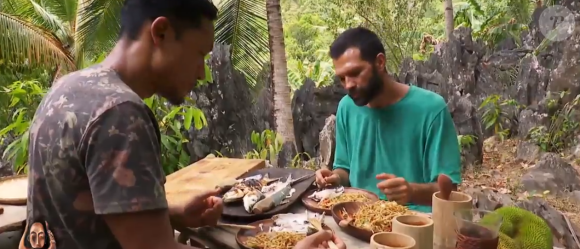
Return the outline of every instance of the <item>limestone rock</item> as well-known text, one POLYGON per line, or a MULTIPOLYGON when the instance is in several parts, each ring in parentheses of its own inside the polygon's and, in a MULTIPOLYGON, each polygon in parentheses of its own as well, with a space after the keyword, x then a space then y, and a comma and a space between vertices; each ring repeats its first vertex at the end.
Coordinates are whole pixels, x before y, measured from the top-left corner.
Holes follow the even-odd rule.
POLYGON ((556 154, 552 153, 546 153, 541 157, 540 161, 523 176, 522 175, 521 183, 526 191, 541 193, 547 190, 552 194, 560 196, 565 196, 573 191, 580 190, 580 176, 578 171, 556 154))

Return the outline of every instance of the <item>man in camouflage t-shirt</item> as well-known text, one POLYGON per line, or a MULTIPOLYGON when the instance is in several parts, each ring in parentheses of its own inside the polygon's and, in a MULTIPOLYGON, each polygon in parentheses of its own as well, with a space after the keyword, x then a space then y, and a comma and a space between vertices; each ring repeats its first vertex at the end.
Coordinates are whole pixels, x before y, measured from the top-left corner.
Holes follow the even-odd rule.
MULTIPOLYGON (((168 206, 163 185, 165 180, 160 161, 160 133, 154 115, 141 99, 160 94, 174 104, 180 104, 199 79, 205 78, 204 57, 213 49, 214 35, 213 21, 217 15, 217 10, 210 0, 126 0, 121 13, 121 38, 109 55, 101 64, 66 75, 56 82, 40 104, 30 129, 29 168, 28 222, 45 219, 59 249, 163 249, 192 248, 177 244, 173 238, 172 225, 179 227, 194 227, 216 225, 223 208, 221 199, 214 196, 218 190, 208 192, 194 197, 182 206, 168 206)), ((308 237, 296 245, 295 249, 317 248, 333 239, 340 249, 345 249, 344 243, 328 232, 323 231, 308 237)))
POLYGON ((30 129, 28 220, 45 219, 55 238, 58 249, 169 248, 181 248, 174 240, 170 219, 178 225, 191 227, 216 224, 222 209, 221 199, 212 196, 216 190, 195 198, 184 206, 168 207, 164 190, 165 177, 160 162, 160 134, 154 115, 141 99, 158 94, 175 104, 180 104, 198 80, 204 78, 204 58, 212 49, 214 40, 213 23, 218 11, 209 0, 127 0, 122 11, 121 38, 105 61, 101 64, 66 75, 58 80, 44 98, 37 111, 30 129))

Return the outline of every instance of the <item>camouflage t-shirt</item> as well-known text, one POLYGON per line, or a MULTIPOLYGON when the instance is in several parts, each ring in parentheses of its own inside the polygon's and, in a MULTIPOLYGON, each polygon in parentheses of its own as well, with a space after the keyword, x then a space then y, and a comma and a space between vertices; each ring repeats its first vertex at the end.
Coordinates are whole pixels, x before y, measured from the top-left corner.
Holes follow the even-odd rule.
POLYGON ((54 233, 57 249, 107 249, 122 248, 100 215, 134 212, 168 208, 163 185, 165 178, 160 161, 160 136, 158 126, 153 114, 136 93, 123 83, 115 71, 99 66, 94 66, 67 75, 58 80, 44 98, 37 110, 30 130, 29 165, 28 220, 39 218, 47 220, 50 229, 54 233))

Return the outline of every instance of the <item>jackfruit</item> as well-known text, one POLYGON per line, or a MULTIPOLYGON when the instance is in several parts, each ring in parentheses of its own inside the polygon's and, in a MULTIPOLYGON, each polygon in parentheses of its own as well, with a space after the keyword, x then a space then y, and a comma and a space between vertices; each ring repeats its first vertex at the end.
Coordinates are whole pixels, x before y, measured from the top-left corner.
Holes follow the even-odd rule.
MULTIPOLYGON (((506 206, 495 210, 494 212, 502 215, 503 221, 500 228, 499 243, 498 249, 553 249, 553 239, 551 230, 547 223, 541 218, 529 211, 519 208, 511 206, 506 206)), ((491 221, 484 216, 480 222, 484 224, 491 221)))

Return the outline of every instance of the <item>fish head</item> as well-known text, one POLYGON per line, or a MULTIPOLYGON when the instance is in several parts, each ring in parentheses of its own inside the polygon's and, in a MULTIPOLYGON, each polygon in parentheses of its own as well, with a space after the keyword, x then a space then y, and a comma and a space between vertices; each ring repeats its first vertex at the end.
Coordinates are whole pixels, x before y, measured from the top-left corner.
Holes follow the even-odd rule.
POLYGON ((230 191, 226 192, 223 196, 223 202, 228 203, 237 201, 244 197, 245 194, 243 190, 241 189, 231 189, 230 191))
POLYGON ((244 196, 243 199, 244 208, 247 212, 251 212, 252 209, 254 205, 262 199, 264 198, 264 196, 260 191, 254 190, 244 196))
POLYGON ((338 193, 344 193, 345 189, 344 186, 340 186, 336 188, 335 187, 335 192, 338 193))

